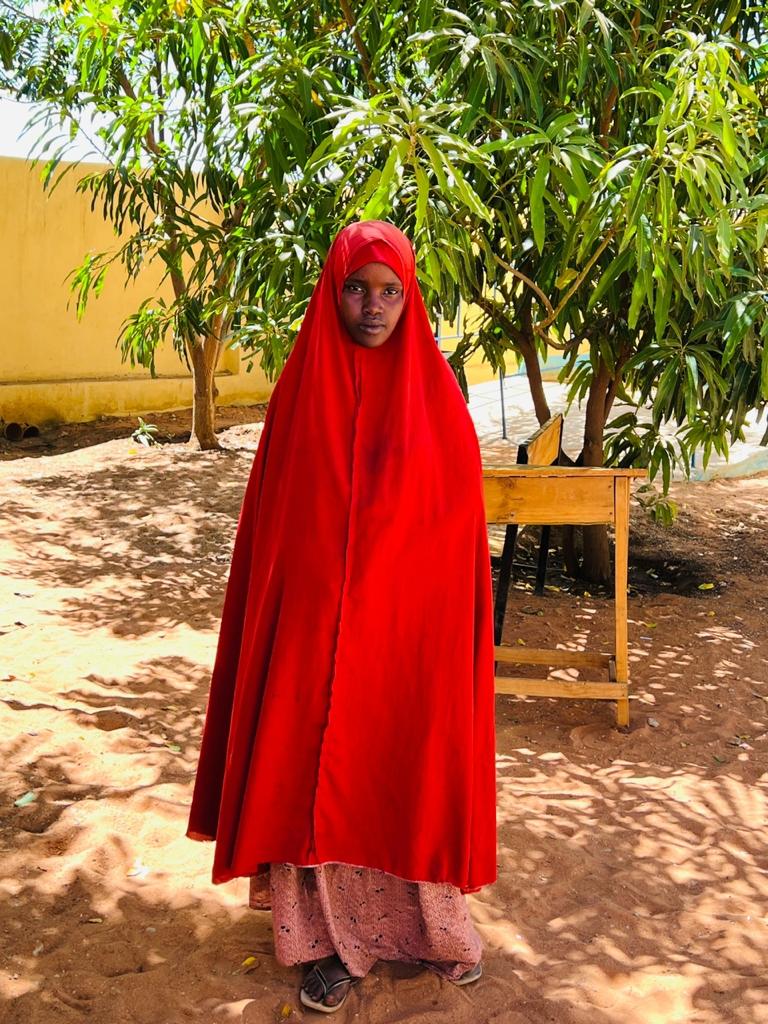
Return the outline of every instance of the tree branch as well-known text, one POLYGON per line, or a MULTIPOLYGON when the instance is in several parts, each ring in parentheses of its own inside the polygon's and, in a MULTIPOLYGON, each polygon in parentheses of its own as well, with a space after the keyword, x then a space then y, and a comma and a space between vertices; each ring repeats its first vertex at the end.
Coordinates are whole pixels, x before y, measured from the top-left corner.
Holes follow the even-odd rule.
POLYGON ((538 333, 552 325, 563 310, 572 296, 579 288, 594 265, 616 235, 618 229, 614 226, 609 231, 590 259, 569 287, 555 310, 551 312, 545 320, 538 323, 535 328, 538 333))
POLYGON ((22 7, 18 7, 6 0, 0 0, 0 8, 5 9, 16 17, 28 23, 38 25, 45 28, 50 28, 50 23, 44 19, 28 13, 24 11, 22 7))
MULTIPOLYGON (((117 65, 115 71, 116 77, 124 92, 133 102, 137 101, 137 97, 132 85, 121 65, 117 65)), ((150 152, 159 157, 162 153, 151 128, 148 128, 145 134, 145 142, 150 152)))
MULTIPOLYGON (((187 284, 179 268, 174 265, 179 253, 179 244, 177 236, 169 235, 168 250, 173 264, 169 264, 169 273, 175 296, 178 299, 187 292, 187 284)), ((117 65, 115 72, 118 81, 124 92, 131 100, 136 101, 137 97, 132 85, 121 65, 117 65)), ((145 142, 148 149, 154 156, 161 157, 162 153, 151 128, 147 128, 145 135, 145 142)), ((173 198, 167 194, 159 193, 166 214, 174 204, 173 198)))
POLYGON ((503 329, 518 347, 525 343, 526 339, 522 332, 517 328, 512 320, 499 308, 498 304, 483 294, 479 294, 473 297, 473 302, 484 312, 494 320, 498 322, 503 329))
MULTIPOLYGON (((599 133, 601 145, 607 150, 609 143, 609 133, 615 120, 615 110, 619 92, 618 85, 614 83, 610 88, 604 100, 601 112, 599 133)), ((641 18, 641 10, 639 6, 633 15, 631 23, 633 43, 637 43, 641 18)))
POLYGON ((534 404, 534 408, 539 424, 543 424, 551 418, 551 413, 543 386, 543 378, 541 365, 534 341, 534 328, 531 307, 531 296, 529 292, 523 301, 520 311, 525 342, 520 346, 526 368, 531 396, 534 404))
POLYGON ((378 90, 372 72, 372 68, 370 55, 357 27, 357 23, 356 18, 352 10, 349 0, 340 0, 340 5, 346 22, 351 32, 353 40, 361 60, 364 75, 370 92, 374 95, 378 90))
POLYGON ((621 379, 622 370, 631 353, 631 344, 625 342, 621 347, 617 357, 614 369, 614 373, 608 384, 605 397, 604 418, 606 422, 611 411, 621 379))
POLYGON ((526 284, 536 295, 546 310, 549 315, 553 314, 553 308, 549 299, 545 294, 532 279, 520 271, 514 268, 494 252, 493 256, 496 262, 511 275, 526 284))
POLYGON ((530 313, 530 297, 526 300, 521 316, 531 331, 530 336, 520 330, 506 314, 500 310, 497 304, 485 295, 481 294, 474 297, 474 301, 488 316, 497 321, 512 341, 514 346, 519 352, 525 364, 535 411, 539 424, 551 417, 543 387, 538 356, 533 340, 530 313))
MULTIPOLYGON (((550 300, 546 295, 531 278, 522 272, 514 268, 495 253, 494 258, 509 274, 523 282, 534 293, 550 315, 554 313, 550 300)), ((557 350, 566 351, 573 347, 573 342, 561 342, 555 341, 546 329, 548 321, 543 324, 532 324, 532 331, 549 346, 557 350)))

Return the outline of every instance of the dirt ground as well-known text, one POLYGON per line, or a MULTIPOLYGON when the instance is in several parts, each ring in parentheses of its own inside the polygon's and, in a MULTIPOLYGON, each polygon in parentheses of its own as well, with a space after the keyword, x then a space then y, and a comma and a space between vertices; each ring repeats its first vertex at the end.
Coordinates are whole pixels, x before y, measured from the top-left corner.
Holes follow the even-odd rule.
MULTIPOLYGON (((300 970, 280 968, 273 957, 269 914, 247 910, 245 881, 214 888, 209 883, 211 848, 183 837, 236 515, 258 438, 263 410, 223 411, 222 453, 195 454, 177 442, 145 448, 128 438, 134 419, 47 430, 37 443, 0 450, 0 680, 0 999, 6 1024, 230 1024, 266 1024, 303 1019, 298 1000, 300 970)), ((764 844, 768 797, 767 476, 674 487, 682 511, 674 529, 656 528, 634 508, 630 559, 631 728, 617 732, 609 703, 498 697, 499 881, 469 899, 486 947, 484 979, 462 990, 416 968, 379 964, 335 1019, 374 1024, 765 1024, 768 1020, 768 858, 764 844)), ((604 593, 570 581, 553 564, 544 598, 531 594, 532 562, 520 570, 510 601, 504 640, 511 644, 605 646, 611 638, 611 604, 604 593)), ((151 416, 164 438, 181 439, 186 415, 151 416)))

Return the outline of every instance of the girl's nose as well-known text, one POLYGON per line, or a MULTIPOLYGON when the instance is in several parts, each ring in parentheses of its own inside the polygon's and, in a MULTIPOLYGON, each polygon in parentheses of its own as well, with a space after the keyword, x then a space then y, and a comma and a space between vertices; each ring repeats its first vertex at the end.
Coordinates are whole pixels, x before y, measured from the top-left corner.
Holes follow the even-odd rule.
POLYGON ((383 305, 381 296, 374 292, 366 293, 363 305, 363 311, 367 313, 374 313, 381 312, 383 305))

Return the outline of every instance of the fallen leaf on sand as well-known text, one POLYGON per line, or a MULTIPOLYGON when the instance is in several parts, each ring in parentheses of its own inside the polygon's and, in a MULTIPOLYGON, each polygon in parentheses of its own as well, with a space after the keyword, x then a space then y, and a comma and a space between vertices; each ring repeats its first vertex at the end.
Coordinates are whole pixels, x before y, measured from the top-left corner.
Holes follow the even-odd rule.
POLYGON ((132 878, 137 878, 144 879, 149 873, 149 867, 148 869, 138 857, 134 862, 131 870, 127 873, 127 877, 132 878))
POLYGON ((14 806, 21 808, 27 806, 33 803, 37 800, 37 795, 35 792, 29 791, 15 801, 14 806))

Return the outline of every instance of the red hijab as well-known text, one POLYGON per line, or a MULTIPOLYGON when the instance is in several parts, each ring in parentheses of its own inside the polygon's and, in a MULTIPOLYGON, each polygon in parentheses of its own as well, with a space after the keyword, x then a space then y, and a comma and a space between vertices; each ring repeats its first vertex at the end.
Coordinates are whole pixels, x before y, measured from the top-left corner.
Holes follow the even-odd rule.
POLYGON ((214 882, 255 874, 271 861, 309 866, 335 861, 378 869, 415 881, 447 882, 469 891, 494 880, 496 867, 491 585, 478 443, 461 391, 435 341, 415 277, 413 246, 393 225, 373 221, 350 225, 339 233, 330 250, 292 353, 276 386, 242 506, 224 609, 189 826, 191 837, 215 839, 214 882), (395 330, 382 346, 369 349, 355 344, 340 320, 339 299, 345 279, 367 262, 385 262, 404 285, 404 308, 395 330))

